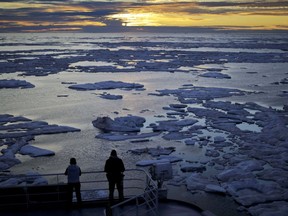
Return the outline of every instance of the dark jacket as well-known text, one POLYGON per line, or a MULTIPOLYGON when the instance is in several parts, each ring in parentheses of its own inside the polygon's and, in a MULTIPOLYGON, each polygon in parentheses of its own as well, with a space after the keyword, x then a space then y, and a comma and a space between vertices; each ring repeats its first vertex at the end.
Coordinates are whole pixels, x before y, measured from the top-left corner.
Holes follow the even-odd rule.
POLYGON ((80 182, 79 177, 80 175, 81 177, 81 170, 79 166, 75 165, 71 164, 73 165, 69 165, 66 170, 65 173, 65 175, 68 175, 68 183, 78 183, 80 182))
POLYGON ((123 176, 123 172, 125 171, 124 163, 123 163, 122 159, 119 158, 114 156, 110 156, 106 161, 104 170, 107 174, 108 179, 110 176, 113 177, 118 177, 123 176))

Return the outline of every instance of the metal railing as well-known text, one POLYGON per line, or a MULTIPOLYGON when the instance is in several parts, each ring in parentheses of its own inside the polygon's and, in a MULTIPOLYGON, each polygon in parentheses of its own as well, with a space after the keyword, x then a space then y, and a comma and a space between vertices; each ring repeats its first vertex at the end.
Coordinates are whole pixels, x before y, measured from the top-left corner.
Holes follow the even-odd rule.
POLYGON ((146 183, 146 187, 143 193, 142 193, 122 202, 111 207, 112 215, 115 216, 128 216, 132 215, 141 216, 141 215, 146 216, 157 216, 159 215, 158 206, 158 189, 157 185, 151 178, 147 173, 146 183))
MULTIPOLYGON (((11 186, 2 187, 0 185, 0 208, 4 206, 10 206, 11 207, 19 205, 25 206, 28 208, 33 205, 42 204, 49 204, 65 202, 67 201, 67 177, 62 173, 55 173, 57 174, 22 175, 5 175, 0 176, 0 181, 16 181, 21 182, 20 185, 9 187, 11 186)), ((111 207, 113 214, 119 216, 124 215, 158 215, 158 189, 156 184, 145 170, 139 169, 129 169, 125 171, 124 184, 124 193, 126 200, 111 207), (128 212, 133 212, 133 214, 128 214, 128 212), (146 212, 145 214, 141 213, 146 212)), ((81 184, 82 201, 89 201, 108 200, 109 189, 105 171, 92 171, 90 172, 83 172, 80 178, 81 184)), ((115 197, 117 198, 117 190, 115 190, 115 197)))

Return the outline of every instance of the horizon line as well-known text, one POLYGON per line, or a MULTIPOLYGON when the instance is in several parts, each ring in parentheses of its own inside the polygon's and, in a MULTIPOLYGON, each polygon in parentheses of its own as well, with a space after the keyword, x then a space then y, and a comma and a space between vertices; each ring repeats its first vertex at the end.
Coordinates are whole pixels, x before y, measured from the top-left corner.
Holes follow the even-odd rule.
POLYGON ((107 33, 111 32, 116 33, 130 32, 131 29, 134 32, 149 32, 162 33, 160 32, 167 33, 174 33, 172 29, 183 30, 185 32, 197 31, 201 32, 206 31, 212 31, 221 32, 230 31, 234 32, 239 31, 246 31, 251 32, 256 31, 261 32, 288 32, 288 29, 278 28, 269 29, 260 27, 256 28, 251 28, 235 26, 222 26, 214 27, 205 26, 201 27, 197 26, 188 26, 190 27, 184 26, 96 26, 98 27, 66 28, 57 28, 53 27, 49 28, 43 28, 23 29, 19 31, 19 29, 15 30, 16 29, 8 29, 4 32, 3 29, 0 29, 0 33, 54 33, 58 32, 69 33, 107 33), (165 32, 162 31, 165 30, 165 32))

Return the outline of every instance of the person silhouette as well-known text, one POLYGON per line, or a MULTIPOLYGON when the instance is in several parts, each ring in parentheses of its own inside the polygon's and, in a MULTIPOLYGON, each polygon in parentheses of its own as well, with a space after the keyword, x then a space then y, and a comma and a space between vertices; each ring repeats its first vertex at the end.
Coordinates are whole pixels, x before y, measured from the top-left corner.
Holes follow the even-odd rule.
POLYGON ((80 204, 82 203, 81 193, 80 191, 81 187, 80 178, 81 174, 81 170, 79 166, 78 166, 75 158, 71 158, 70 161, 70 165, 66 168, 65 173, 66 176, 67 174, 68 186, 68 202, 70 206, 72 204, 73 194, 73 190, 75 189, 76 196, 77 200, 77 203, 80 204))
POLYGON ((109 199, 111 202, 114 200, 114 196, 115 184, 117 187, 118 193, 120 201, 124 201, 123 182, 124 175, 123 172, 125 171, 125 167, 123 161, 117 155, 117 154, 116 150, 112 150, 110 154, 110 156, 106 161, 105 165, 104 170, 106 173, 107 178, 109 183, 109 199))

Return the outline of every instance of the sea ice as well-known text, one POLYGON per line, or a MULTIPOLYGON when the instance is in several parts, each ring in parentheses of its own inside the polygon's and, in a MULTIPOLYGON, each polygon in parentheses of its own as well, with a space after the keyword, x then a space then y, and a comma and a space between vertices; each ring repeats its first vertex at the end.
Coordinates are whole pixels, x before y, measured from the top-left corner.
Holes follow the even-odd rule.
POLYGON ((109 117, 99 117, 95 120, 92 122, 93 126, 99 129, 103 130, 107 132, 113 131, 124 132, 139 132, 145 121, 146 121, 145 118, 137 116, 128 116, 124 117, 116 117, 114 120, 109 117))
POLYGON ((119 89, 143 89, 144 85, 136 83, 127 83, 119 81, 102 81, 104 82, 93 83, 81 84, 77 84, 71 85, 67 88, 78 90, 100 90, 119 89))
POLYGON ((261 181, 254 178, 246 178, 248 179, 244 179, 238 180, 223 184, 222 185, 233 198, 239 203, 244 206, 249 206, 257 204, 262 203, 280 200, 286 200, 288 197, 288 191, 284 189, 278 184, 276 182, 266 181, 261 181))
POLYGON ((96 190, 92 191, 90 190, 88 191, 82 191, 81 194, 83 200, 88 201, 98 199, 105 199, 109 196, 108 195, 107 191, 101 190, 96 190))
POLYGON ((21 89, 26 88, 32 88, 36 87, 32 84, 24 80, 18 80, 12 79, 8 80, 4 79, 5 80, 0 80, 0 89, 3 88, 23 88, 21 89))
POLYGON ((166 159, 162 159, 160 160, 143 160, 136 162, 136 166, 151 166, 157 163, 169 162, 170 161, 166 159))
POLYGON ((1 176, 0 181, 0 187, 7 187, 23 185, 25 186, 28 185, 47 185, 48 183, 47 179, 46 179, 36 172, 30 171, 31 172, 27 172, 25 175, 17 176, 11 176, 9 175, 1 176))
POLYGON ((190 86, 192 87, 187 87, 184 89, 177 89, 167 90, 169 89, 163 90, 157 90, 157 93, 158 91, 160 95, 173 95, 177 96, 179 101, 184 104, 189 102, 190 99, 194 99, 195 101, 202 102, 202 100, 211 100, 215 98, 219 98, 228 97, 235 95, 236 96, 240 96, 245 94, 245 92, 237 89, 222 88, 210 87, 202 87, 190 86))
POLYGON ((180 164, 180 167, 181 171, 186 172, 203 172, 207 169, 206 168, 204 165, 200 164, 193 164, 187 163, 184 163, 180 164))
POLYGON ((161 133, 156 132, 146 133, 133 134, 135 133, 121 134, 115 133, 111 132, 113 133, 104 133, 96 135, 96 138, 104 139, 112 141, 120 141, 132 139, 134 142, 140 139, 141 141, 143 138, 154 137, 152 136, 157 136, 161 133))
MULTIPOLYGON (((187 184, 187 188, 195 187, 203 190, 211 188, 230 194, 237 202, 244 206, 258 205, 264 202, 267 202, 286 199, 288 193, 287 186, 285 179, 287 168, 286 160, 288 155, 287 148, 288 134, 286 110, 278 111, 258 105, 254 103, 244 103, 244 104, 219 101, 212 101, 213 99, 235 95, 243 95, 247 92, 237 90, 216 88, 202 88, 191 86, 185 86, 185 88, 173 90, 158 90, 159 95, 175 95, 181 103, 192 104, 198 103, 203 107, 197 107, 189 106, 185 108, 185 112, 192 113, 197 117, 206 119, 206 126, 198 127, 187 125, 185 132, 180 126, 178 129, 176 125, 162 123, 149 125, 154 128, 168 133, 163 135, 163 139, 176 140, 183 140, 187 143, 195 144, 194 135, 201 132, 200 130, 210 128, 226 134, 225 136, 216 135, 213 139, 203 140, 198 137, 197 143, 202 146, 205 146, 205 155, 213 158, 206 164, 213 167, 217 170, 222 170, 216 176, 221 185, 220 188, 212 186, 208 183, 201 185, 196 185, 194 178, 191 184, 187 184), (256 131, 250 130, 240 130, 236 124, 246 123, 250 125, 256 124, 261 130, 256 131), (274 172, 275 176, 268 175, 264 167, 267 164, 273 167, 271 171, 278 168, 278 172, 274 172), (237 154, 226 153, 221 156, 221 152, 225 152, 224 148, 236 149, 237 154), (266 179, 271 181, 262 181, 266 179), (199 143, 206 142, 202 145, 199 143)), ((207 168, 202 165, 185 163, 180 165, 182 171, 202 172, 207 168)), ((184 120, 189 118, 183 116, 184 120)), ((171 108, 166 108, 166 110, 171 110, 171 108)), ((185 179, 189 182, 189 178, 185 179)))
POLYGON ((122 99, 124 97, 121 95, 114 95, 107 93, 103 93, 99 95, 101 96, 100 97, 105 99, 114 100, 122 99))
POLYGON ((288 202, 286 201, 276 201, 269 203, 265 203, 250 207, 248 210, 251 215, 254 216, 287 216, 288 214, 288 202))
POLYGON ((187 139, 184 141, 186 145, 195 145, 197 142, 197 140, 193 139, 187 139))
POLYGON ((236 165, 236 169, 239 168, 243 170, 248 172, 255 171, 260 171, 264 169, 263 165, 266 163, 264 161, 254 160, 249 160, 247 161, 243 161, 236 165))
POLYGON ((226 190, 222 187, 220 185, 212 184, 207 184, 204 190, 207 192, 216 193, 226 193, 226 190))
POLYGON ((214 136, 214 141, 215 143, 224 142, 226 141, 225 137, 220 136, 216 136, 215 138, 214 136))
POLYGON ((198 76, 210 78, 223 79, 231 79, 231 77, 229 75, 217 72, 208 72, 204 73, 198 76))
MULTIPOLYGON (((144 125, 136 126, 136 132, 128 132, 124 129, 123 133, 114 132, 101 134, 95 137, 115 140, 135 139, 158 135, 165 132, 164 139, 185 141, 186 144, 193 144, 197 142, 209 156, 217 152, 223 154, 216 158, 205 157, 204 163, 217 170, 217 179, 232 197, 247 208, 253 216, 287 215, 287 176, 288 138, 287 117, 288 105, 283 106, 283 110, 277 110, 261 106, 255 103, 235 103, 227 102, 227 97, 238 96, 256 93, 236 89, 194 86, 190 82, 182 87, 184 88, 157 90, 158 94, 148 93, 157 96, 171 95, 175 96, 178 102, 162 108, 169 111, 165 117, 175 119, 174 123, 155 123, 151 125, 158 133, 137 134, 144 125), (204 131, 210 133, 222 133, 226 135, 207 140, 193 139, 204 131), (258 125, 262 129, 258 132, 240 130, 236 125, 258 125), (188 123, 191 117, 205 120, 201 126, 188 123), (223 97, 225 101, 219 100, 223 97)), ((201 68, 202 64, 210 63, 220 64, 227 63, 272 63, 287 62, 287 52, 283 48, 283 43, 277 45, 274 40, 270 43, 259 43, 258 39, 253 39, 249 41, 236 40, 231 43, 219 43, 214 41, 208 45, 213 48, 259 49, 265 50, 257 53, 252 51, 246 52, 221 52, 221 56, 218 51, 186 51, 192 48, 197 48, 203 45, 202 41, 187 43, 168 43, 173 52, 159 48, 169 46, 166 42, 157 42, 158 49, 151 49, 155 42, 118 42, 99 42, 99 45, 108 48, 96 50, 84 49, 74 50, 61 51, 59 57, 55 51, 38 50, 37 53, 45 52, 45 55, 32 53, 28 51, 3 52, 3 56, 13 57, 12 61, 0 61, 1 67, 6 69, 2 73, 9 73, 18 72, 20 65, 22 74, 40 76, 52 74, 67 70, 92 73, 103 72, 128 72, 153 71, 188 72, 182 68, 200 65, 198 70, 192 68, 191 73, 195 72, 199 77, 199 71, 208 71, 204 76, 209 77, 230 79, 231 77, 221 73, 223 66, 219 69, 206 65, 201 68), (93 62, 97 56, 97 62, 106 61, 113 61, 113 66, 103 65, 84 67, 69 68, 73 63, 84 61, 93 62), (28 61, 23 56, 23 52, 34 56, 28 61), (283 50, 277 53, 265 51, 270 48, 283 50), (116 49, 128 44, 133 49, 116 49), (133 67, 128 68, 128 63, 133 62, 133 67), (137 47, 141 47, 141 51, 137 53, 137 47), (59 58, 64 55, 70 58, 59 58), (142 52, 144 46, 146 52, 142 52)), ((0 157, 0 169, 4 169, 20 162, 15 157, 22 145, 17 137, 24 137, 29 136, 32 140, 35 135, 49 133, 75 131, 68 128, 48 127, 46 123, 34 122, 29 123, 26 119, 19 120, 15 117, 0 115, 1 130, 6 132, 1 134, 2 155, 0 157), (19 121, 18 126, 9 124, 19 121)), ((224 191, 215 179, 212 180, 195 173, 185 178, 189 173, 183 173, 178 178, 179 182, 186 180, 188 190, 224 191)), ((73 82, 62 84, 70 84, 69 88, 78 90, 127 89, 143 90, 144 86, 139 84, 110 81, 97 83, 77 84, 73 82)), ((286 78, 281 78, 273 84, 284 85, 288 83, 286 78)), ((16 88, 21 87, 16 85, 16 81, 7 82, 16 88)), ((126 124, 112 125, 118 128, 126 124)), ((31 140, 27 139, 23 141, 26 145, 31 140)), ((169 156, 168 160, 175 159, 169 156)), ((203 40, 206 46, 207 40, 203 40)), ((24 84, 27 88, 30 84, 24 84)))
MULTIPOLYGON (((149 148, 145 147, 147 148, 137 149, 133 149, 129 150, 131 153, 136 154, 140 154, 147 153, 153 156, 167 155, 168 155, 175 151, 175 147, 163 147, 159 146, 155 148, 149 148)), ((169 156, 165 156, 167 157, 169 156)))
POLYGON ((234 181, 248 178, 252 178, 255 176, 250 172, 248 172, 242 169, 238 168, 230 168, 232 169, 227 169, 218 174, 217 177, 221 182, 226 182, 236 180, 234 181))
POLYGON ((278 184, 284 188, 288 188, 288 180, 287 182, 288 176, 288 171, 283 169, 277 168, 271 169, 273 168, 267 169, 269 168, 262 170, 261 172, 257 172, 257 174, 256 174, 259 179, 274 181, 278 183, 278 184))
POLYGON ((184 160, 180 157, 174 156, 160 155, 160 156, 156 158, 159 160, 164 160, 162 159, 169 160, 171 164, 172 163, 178 162, 184 160))
POLYGON ((56 154, 52 151, 44 149, 39 148, 28 144, 28 145, 23 146, 20 150, 19 153, 25 155, 29 155, 33 157, 47 156, 51 156, 56 154))
POLYGON ((216 181, 204 176, 199 173, 192 173, 191 175, 186 178, 186 185, 188 190, 192 191, 196 190, 200 190, 208 192, 225 193, 225 189, 219 185, 220 184, 216 181))
POLYGON ((2 114, 0 117, 1 126, 0 124, 0 131, 4 131, 4 133, 0 133, 0 140, 2 146, 7 146, 6 148, 2 148, 0 158, 0 170, 6 170, 21 162, 14 155, 18 153, 28 154, 34 157, 46 155, 54 155, 54 152, 38 148, 28 145, 30 141, 34 139, 34 136, 44 134, 48 134, 63 133, 81 131, 78 129, 66 126, 50 125, 48 123, 40 121, 33 121, 29 119, 24 117, 14 116, 7 114, 2 114))
POLYGON ((153 128, 153 131, 167 131, 172 132, 179 131, 184 127, 193 125, 199 121, 195 119, 185 119, 183 120, 174 120, 160 121, 156 122, 159 124, 150 124, 150 127, 153 128))
POLYGON ((19 182, 21 182, 19 178, 8 178, 7 180, 3 180, 1 177, 0 182, 0 187, 6 187, 15 186, 19 184, 19 182))

